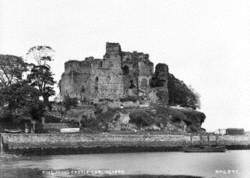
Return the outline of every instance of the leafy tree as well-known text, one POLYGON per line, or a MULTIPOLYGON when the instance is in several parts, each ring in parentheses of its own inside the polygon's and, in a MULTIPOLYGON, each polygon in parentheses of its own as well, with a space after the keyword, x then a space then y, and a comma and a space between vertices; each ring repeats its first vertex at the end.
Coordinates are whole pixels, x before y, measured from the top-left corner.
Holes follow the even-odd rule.
POLYGON ((179 105, 185 107, 190 107, 194 109, 199 108, 200 106, 199 95, 196 93, 195 93, 193 89, 189 87, 182 81, 176 78, 173 74, 169 74, 168 81, 169 100, 169 104, 172 105, 179 105))
POLYGON ((31 48, 30 48, 27 53, 27 57, 32 57, 36 60, 38 65, 33 65, 30 73, 27 77, 27 79, 30 83, 30 85, 38 89, 40 96, 42 96, 45 105, 51 109, 51 106, 49 101, 49 97, 54 95, 55 91, 53 87, 56 82, 55 81, 52 74, 51 69, 48 63, 49 62, 53 60, 53 54, 54 50, 51 47, 47 46, 35 46, 31 48))
POLYGON ((14 99, 13 95, 15 95, 15 93, 13 93, 14 88, 18 86, 19 83, 23 81, 23 75, 28 69, 28 64, 24 62, 22 58, 17 56, 11 55, 0 55, 0 96, 1 100, 0 101, 0 105, 3 106, 7 104, 10 109, 14 103, 16 106, 16 103, 14 102, 10 102, 11 100, 15 100, 14 99))
POLYGON ((24 120, 30 120, 33 126, 33 131, 35 131, 35 126, 38 121, 40 121, 42 116, 43 116, 45 109, 44 104, 39 99, 39 90, 31 86, 27 83, 28 82, 24 80, 22 81, 3 88, 0 91, 0 96, 4 104, 2 108, 6 114, 4 115, 8 117, 9 118, 2 118, 9 121, 13 123, 14 122, 20 122, 24 120))
POLYGON ((44 112, 44 103, 39 100, 40 95, 41 97, 41 92, 37 86, 37 83, 41 84, 32 80, 36 77, 40 78, 38 77, 41 75, 39 72, 43 73, 42 77, 44 77, 45 84, 43 83, 45 93, 53 94, 53 87, 51 90, 48 86, 48 83, 50 84, 53 83, 53 78, 49 67, 44 65, 37 67, 36 65, 32 64, 25 63, 22 58, 16 56, 10 55, 0 55, 0 99, 1 110, 3 114, 1 114, 1 121, 5 117, 5 121, 15 122, 19 122, 23 120, 30 120, 33 125, 34 130, 36 122, 41 120, 44 112), (30 66, 32 67, 30 74, 28 74, 27 78, 23 77, 26 71, 27 73, 30 66), (46 82, 46 79, 50 81, 50 82, 46 82))
POLYGON ((52 72, 51 72, 49 67, 42 65, 38 65, 37 67, 35 64, 31 70, 31 73, 27 76, 27 80, 28 80, 31 86, 37 88, 39 92, 39 96, 42 96, 44 103, 46 106, 50 107, 49 97, 54 95, 55 93, 53 86, 56 82, 54 80, 52 72))
POLYGON ((37 89, 31 86, 26 82, 28 81, 22 81, 11 85, 7 87, 5 87, 0 90, 0 96, 4 104, 4 108, 10 111, 14 117, 17 116, 19 116, 25 113, 29 112, 29 108, 33 107, 35 105, 39 102, 39 93, 37 89))
POLYGON ((34 100, 38 100, 37 90, 32 87, 29 85, 24 81, 22 81, 3 88, 0 91, 0 96, 6 107, 8 107, 8 109, 14 112, 14 110, 18 108, 22 108, 27 103, 34 100))
POLYGON ((32 118, 31 122, 32 124, 32 128, 35 133, 36 131, 36 124, 37 122, 41 122, 41 119, 44 115, 45 110, 45 106, 44 103, 39 100, 34 100, 36 101, 31 104, 33 105, 28 106, 27 109, 27 115, 32 118))
POLYGON ((14 83, 16 83, 22 80, 23 73, 27 71, 28 70, 27 65, 28 64, 24 62, 22 58, 17 56, 11 55, 0 55, 0 88, 9 86, 14 83))

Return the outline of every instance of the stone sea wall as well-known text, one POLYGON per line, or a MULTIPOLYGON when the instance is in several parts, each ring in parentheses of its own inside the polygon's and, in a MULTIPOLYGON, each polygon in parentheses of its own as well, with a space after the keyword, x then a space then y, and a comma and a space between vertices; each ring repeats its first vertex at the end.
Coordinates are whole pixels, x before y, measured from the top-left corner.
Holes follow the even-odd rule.
POLYGON ((154 146, 158 147, 161 146, 180 146, 184 144, 189 141, 189 136, 175 135, 153 135, 131 134, 100 134, 66 133, 60 133, 56 134, 54 133, 52 134, 2 134, 3 141, 4 145, 8 146, 9 149, 21 149, 36 148, 59 147, 96 147, 101 146, 99 147, 120 146, 154 146))
POLYGON ((144 134, 100 134, 70 133, 64 134, 60 133, 56 134, 9 134, 3 133, 1 136, 3 151, 11 153, 19 153, 23 154, 27 153, 42 154, 57 154, 78 153, 101 152, 119 152, 126 151, 130 152, 143 151, 177 151, 182 150, 183 146, 192 144, 195 145, 203 144, 207 144, 209 139, 210 144, 226 145, 230 149, 244 149, 250 147, 250 136, 218 136, 216 139, 216 136, 210 136, 209 138, 206 136, 192 136, 186 135, 144 134))

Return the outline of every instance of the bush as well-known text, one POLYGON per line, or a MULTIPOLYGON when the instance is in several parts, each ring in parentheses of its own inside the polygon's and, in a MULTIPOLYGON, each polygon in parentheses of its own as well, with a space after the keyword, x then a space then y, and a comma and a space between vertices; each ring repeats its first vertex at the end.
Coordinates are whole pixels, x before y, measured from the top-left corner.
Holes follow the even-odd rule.
POLYGON ((203 113, 198 111, 192 110, 188 111, 190 110, 179 110, 188 118, 186 119, 193 122, 202 123, 203 123, 206 117, 207 116, 203 113))
POLYGON ((127 96, 129 97, 121 98, 120 101, 122 102, 126 102, 130 101, 135 102, 137 101, 137 97, 135 96, 127 96))
POLYGON ((44 115, 45 110, 45 106, 43 102, 37 101, 39 102, 32 104, 34 105, 29 106, 28 110, 28 114, 32 117, 32 119, 37 121, 41 121, 41 119, 44 115))
POLYGON ((182 81, 176 78, 175 77, 173 74, 169 74, 168 82, 169 100, 169 104, 172 105, 179 105, 183 107, 189 107, 195 109, 200 107, 199 99, 199 95, 196 93, 182 81))
POLYGON ((46 123, 57 123, 61 122, 61 118, 56 117, 52 115, 47 114, 46 113, 45 118, 46 123))
POLYGON ((129 122, 134 124, 138 127, 141 128, 143 127, 152 125, 155 121, 153 117, 151 116, 152 115, 144 111, 136 111, 129 114, 131 115, 129 115, 130 119, 129 122))

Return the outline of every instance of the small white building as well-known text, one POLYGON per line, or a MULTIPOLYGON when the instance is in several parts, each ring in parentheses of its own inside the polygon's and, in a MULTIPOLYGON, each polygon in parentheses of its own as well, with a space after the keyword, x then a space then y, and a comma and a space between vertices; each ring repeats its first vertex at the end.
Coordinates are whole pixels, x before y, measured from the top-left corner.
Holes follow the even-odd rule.
POLYGON ((225 135, 226 133, 226 129, 218 129, 213 133, 220 135, 225 135))

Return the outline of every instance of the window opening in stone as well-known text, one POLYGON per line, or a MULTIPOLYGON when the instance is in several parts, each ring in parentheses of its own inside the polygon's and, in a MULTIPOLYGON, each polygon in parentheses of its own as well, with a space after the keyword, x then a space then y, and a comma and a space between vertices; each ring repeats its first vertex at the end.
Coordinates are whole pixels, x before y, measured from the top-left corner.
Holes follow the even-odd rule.
POLYGON ((81 92, 84 93, 85 91, 85 87, 83 85, 81 88, 81 92))
POLYGON ((123 75, 128 75, 129 73, 129 67, 125 65, 122 69, 123 71, 123 75))
POLYGON ((129 86, 130 89, 135 88, 135 86, 133 80, 130 80, 130 88, 129 86))

